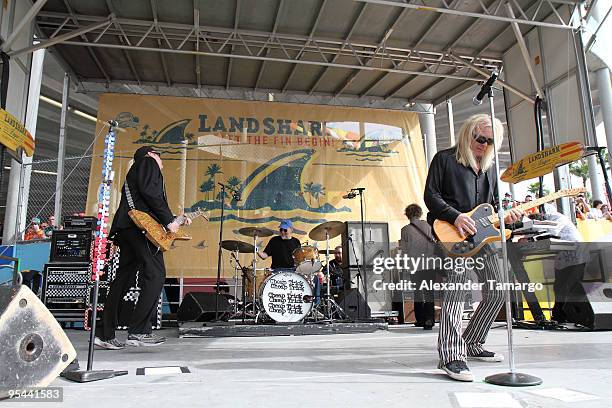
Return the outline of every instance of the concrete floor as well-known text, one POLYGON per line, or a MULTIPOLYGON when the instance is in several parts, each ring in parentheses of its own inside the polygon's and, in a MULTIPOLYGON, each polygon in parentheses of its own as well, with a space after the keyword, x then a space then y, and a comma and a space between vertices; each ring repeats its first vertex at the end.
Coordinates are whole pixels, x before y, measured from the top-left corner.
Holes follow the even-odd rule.
MULTIPOLYGON (((52 385, 64 387, 64 407, 181 407, 185 406, 240 407, 409 407, 612 407, 612 332, 553 332, 514 330, 517 371, 539 376, 545 381, 542 386, 526 388, 509 388, 490 385, 484 382, 484 376, 508 370, 508 363, 471 362, 470 366, 476 378, 474 383, 461 383, 450 380, 436 368, 437 360, 436 346, 437 330, 428 332, 409 326, 392 326, 389 331, 366 334, 288 337, 244 338, 178 338, 174 328, 162 331, 170 340, 160 347, 144 349, 129 348, 121 351, 96 350, 94 369, 129 370, 129 375, 95 383, 79 384, 57 378, 52 385), (191 373, 166 375, 136 375, 137 367, 188 366, 191 373), (569 390, 580 392, 575 402, 563 402, 564 394, 569 390), (548 393, 553 396, 538 395, 534 392, 548 393)), ((505 328, 498 327, 491 330, 487 344, 489 349, 503 353, 507 357, 507 338, 505 328)), ((77 349, 82 367, 86 364, 87 332, 68 330, 69 335, 77 349)))

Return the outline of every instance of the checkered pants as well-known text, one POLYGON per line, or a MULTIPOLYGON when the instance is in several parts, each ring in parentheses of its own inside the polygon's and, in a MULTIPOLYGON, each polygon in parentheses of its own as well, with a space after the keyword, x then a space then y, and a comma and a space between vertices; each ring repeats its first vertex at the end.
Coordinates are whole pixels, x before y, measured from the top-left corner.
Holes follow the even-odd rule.
MULTIPOLYGON (((440 367, 452 361, 458 360, 467 361, 467 355, 478 354, 483 351, 483 346, 492 323, 504 303, 505 296, 503 290, 490 290, 487 280, 504 281, 499 265, 497 253, 488 245, 475 257, 483 257, 485 267, 481 269, 474 269, 480 282, 484 282, 482 295, 483 299, 480 303, 463 334, 461 333, 462 327, 462 318, 467 290, 450 290, 444 291, 440 320, 440 327, 438 341, 438 349, 440 360, 440 367)), ((452 283, 465 283, 468 279, 468 273, 456 273, 449 270, 447 282, 452 283)))

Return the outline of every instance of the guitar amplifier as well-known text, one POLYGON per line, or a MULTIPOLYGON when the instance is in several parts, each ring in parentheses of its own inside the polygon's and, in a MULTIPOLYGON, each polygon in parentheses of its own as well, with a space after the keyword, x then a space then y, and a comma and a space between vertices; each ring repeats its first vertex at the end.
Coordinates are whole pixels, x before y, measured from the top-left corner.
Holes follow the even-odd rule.
POLYGON ((53 232, 51 239, 51 245, 50 262, 88 262, 91 260, 92 238, 92 231, 83 229, 77 230, 57 230, 53 232))
MULTIPOLYGON (((366 222, 364 225, 365 239, 365 265, 372 266, 374 258, 381 257, 389 257, 390 251, 388 223, 384 222, 366 222)), ((357 263, 355 257, 359 260, 359 265, 364 265, 364 258, 362 255, 362 237, 361 222, 345 222, 345 228, 342 233, 343 251, 343 268, 356 267, 357 263)))
POLYGON ((93 232, 96 230, 97 224, 97 218, 92 216, 66 216, 62 219, 63 223, 64 229, 86 229, 93 232))
POLYGON ((91 272, 89 263, 50 263, 45 265, 43 273, 42 300, 45 305, 59 321, 78 321, 87 305, 90 277, 91 272))

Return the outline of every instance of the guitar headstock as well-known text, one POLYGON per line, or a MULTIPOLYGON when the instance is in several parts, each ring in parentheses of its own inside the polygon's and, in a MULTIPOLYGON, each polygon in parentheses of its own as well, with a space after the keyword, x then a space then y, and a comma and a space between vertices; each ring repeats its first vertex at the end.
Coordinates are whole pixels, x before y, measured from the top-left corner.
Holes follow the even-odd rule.
POLYGON ((202 217, 207 221, 209 221, 210 213, 210 211, 205 211, 200 208, 197 209, 197 210, 191 213, 193 218, 202 217))

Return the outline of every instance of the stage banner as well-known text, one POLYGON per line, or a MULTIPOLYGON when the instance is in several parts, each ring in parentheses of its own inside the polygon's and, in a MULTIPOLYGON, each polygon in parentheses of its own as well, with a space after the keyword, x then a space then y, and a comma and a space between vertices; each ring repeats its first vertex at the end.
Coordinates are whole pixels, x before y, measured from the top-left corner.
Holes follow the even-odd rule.
MULTIPOLYGON (((291 219, 295 227, 295 236, 304 243, 314 244, 307 234, 317 225, 326 221, 360 221, 360 203, 358 197, 351 200, 341 198, 350 188, 365 187, 365 222, 389 222, 390 243, 397 243, 401 227, 408 222, 402 212, 406 205, 415 202, 421 204, 426 173, 426 163, 417 114, 409 112, 300 104, 114 94, 100 95, 97 132, 102 131, 103 122, 114 119, 125 132, 117 132, 115 170, 111 201, 111 218, 119 202, 123 183, 135 150, 143 145, 151 145, 162 153, 167 194, 171 208, 176 214, 201 209, 211 212, 209 222, 199 217, 187 230, 194 240, 176 243, 165 255, 168 276, 216 277, 221 205, 224 209, 223 239, 253 243, 253 239, 239 234, 240 227, 265 226, 277 232, 280 219, 291 219), (219 183, 223 183, 232 189, 222 196, 219 183)), ((103 139, 101 135, 95 143, 88 193, 88 214, 95 214, 101 178, 103 139)), ((228 280, 234 276, 229 253, 223 252, 223 276, 228 280)), ((250 265, 253 256, 240 255, 242 266, 250 265)), ((262 249, 270 238, 260 238, 258 244, 262 249)), ((271 260, 259 261, 258 267, 269 266, 271 260)), ((341 244, 339 236, 331 241, 333 246, 341 244)), ((325 249, 325 242, 318 242, 319 250, 325 249)))

